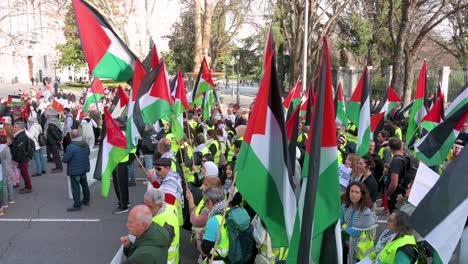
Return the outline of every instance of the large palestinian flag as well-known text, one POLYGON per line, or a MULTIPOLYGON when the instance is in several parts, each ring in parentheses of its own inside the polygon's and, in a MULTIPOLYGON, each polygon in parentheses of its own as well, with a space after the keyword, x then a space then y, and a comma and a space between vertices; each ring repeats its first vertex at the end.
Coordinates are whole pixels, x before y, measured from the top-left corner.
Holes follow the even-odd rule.
POLYGON ((129 100, 128 96, 123 88, 119 85, 117 92, 113 99, 112 104, 113 109, 112 109, 111 113, 113 118, 117 118, 123 115, 124 112, 128 105, 129 101, 129 100))
POLYGON ((237 176, 237 188, 248 203, 260 217, 264 223, 270 235, 273 248, 288 247, 292 235, 294 220, 296 213, 296 200, 293 188, 292 172, 287 147, 286 132, 282 101, 276 66, 273 62, 274 52, 272 50, 259 90, 252 113, 247 126, 236 164, 237 176))
POLYGON ((438 98, 437 99, 437 100, 431 109, 427 114, 421 121, 421 127, 425 129, 425 130, 429 132, 434 128, 443 120, 444 104, 444 97, 443 93, 440 93, 438 98))
POLYGON ((468 117, 468 88, 465 89, 452 103, 447 110, 446 119, 432 130, 414 145, 417 157, 427 165, 430 166, 435 166, 444 163, 446 158, 456 139, 462 127, 464 122, 468 117))
POLYGON ((361 157, 367 154, 369 150, 370 141, 371 137, 370 124, 370 96, 369 92, 370 90, 368 70, 366 66, 362 74, 357 86, 354 91, 352 95, 348 104, 348 116, 349 120, 355 124, 358 129, 358 135, 357 152, 361 157))
POLYGON ((160 119, 170 120, 172 111, 171 108, 173 101, 170 91, 170 87, 165 67, 164 60, 155 69, 146 74, 141 84, 139 92, 137 97, 133 114, 133 119, 141 135, 144 131, 145 125, 152 126, 160 119))
POLYGON ((343 93, 343 89, 341 80, 340 79, 338 86, 335 98, 335 105, 336 121, 340 122, 344 127, 347 127, 348 123, 348 121, 346 115, 346 110, 343 93))
POLYGON ((192 94, 190 104, 193 106, 202 106, 203 102, 203 99, 205 92, 210 91, 214 89, 215 85, 212 79, 212 75, 211 70, 208 65, 206 61, 206 58, 204 56, 202 63, 200 67, 200 69, 195 85, 192 91, 192 94))
POLYGON ((84 1, 80 0, 72 0, 73 7, 83 50, 89 69, 91 75, 100 78, 109 78, 118 81, 126 81, 132 78, 135 64, 138 59, 128 48, 98 11, 84 1))
POLYGON ((427 113, 426 109, 424 105, 424 100, 426 92, 426 62, 424 61, 422 68, 421 68, 417 84, 416 91, 413 104, 411 108, 408 122, 408 126, 406 134, 406 143, 410 145, 413 140, 417 137, 418 127, 421 121, 427 113))
POLYGON ((317 98, 312 117, 307 152, 309 162, 303 165, 309 167, 307 177, 302 184, 298 210, 298 216, 294 228, 294 235, 289 249, 287 263, 340 263, 342 259, 341 246, 341 238, 339 225, 340 211, 340 193, 337 154, 335 123, 331 67, 327 41, 325 37, 319 66, 317 98))
POLYGON ((104 110, 104 122, 101 135, 102 135, 102 140, 99 149, 94 178, 101 180, 101 194, 103 197, 107 197, 109 192, 111 177, 113 171, 121 160, 130 152, 127 149, 127 141, 125 136, 112 118, 112 117, 107 106, 104 110))
POLYGON ((97 107, 97 102, 103 98, 104 98, 104 89, 99 79, 95 77, 92 82, 90 87, 87 92, 86 97, 85 103, 83 108, 84 112, 88 112, 88 109, 91 104, 96 104, 96 109, 97 107))
POLYGON ((465 226, 468 214, 468 179, 467 175, 468 167, 468 149, 466 146, 452 161, 432 188, 425 196, 416 208, 410 218, 411 225, 437 252, 443 263, 448 263, 459 241, 465 226))
POLYGON ((189 106, 187 101, 187 97, 185 91, 186 86, 180 68, 177 73, 177 77, 176 81, 174 85, 174 93, 175 91, 174 103, 172 107, 173 111, 172 121, 171 124, 172 128, 171 130, 174 136, 177 141, 183 139, 184 132, 183 127, 183 113, 189 110, 189 106))

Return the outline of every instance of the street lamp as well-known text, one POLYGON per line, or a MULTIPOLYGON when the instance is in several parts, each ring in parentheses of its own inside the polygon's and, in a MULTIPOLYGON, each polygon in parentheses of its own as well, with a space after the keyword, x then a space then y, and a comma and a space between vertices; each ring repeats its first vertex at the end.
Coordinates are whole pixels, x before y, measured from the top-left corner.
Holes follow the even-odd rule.
POLYGON ((240 64, 240 53, 238 53, 235 55, 237 62, 238 65, 237 70, 237 100, 236 98, 237 104, 237 106, 240 110, 240 101, 239 92, 240 76, 239 72, 240 64))

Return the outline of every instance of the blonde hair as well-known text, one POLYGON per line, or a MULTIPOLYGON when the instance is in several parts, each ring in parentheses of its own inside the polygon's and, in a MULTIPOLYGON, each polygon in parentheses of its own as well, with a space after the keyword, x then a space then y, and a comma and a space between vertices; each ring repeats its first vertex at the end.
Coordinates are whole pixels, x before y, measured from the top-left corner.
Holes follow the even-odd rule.
POLYGON ((356 175, 357 173, 358 164, 361 157, 358 154, 354 153, 350 153, 349 155, 348 153, 347 159, 349 159, 351 163, 352 172, 351 173, 352 175, 356 175))

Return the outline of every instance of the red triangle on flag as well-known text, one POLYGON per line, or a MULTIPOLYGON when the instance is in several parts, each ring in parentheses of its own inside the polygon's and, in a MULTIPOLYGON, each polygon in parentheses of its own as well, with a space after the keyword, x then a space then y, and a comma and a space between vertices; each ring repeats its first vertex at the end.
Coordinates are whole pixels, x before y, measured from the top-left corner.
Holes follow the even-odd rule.
POLYGON ((272 31, 272 27, 270 26, 266 44, 264 61, 263 66, 264 71, 266 71, 268 66, 268 61, 271 55, 274 51, 275 47, 275 43, 272 31))
POLYGON ((344 101, 343 89, 341 80, 340 80, 338 85, 337 96, 337 100, 341 102, 345 102, 344 101))
POLYGON ((167 78, 164 60, 162 60, 161 63, 161 67, 150 91, 149 95, 153 97, 159 98, 166 101, 170 102, 171 106, 173 103, 173 99, 171 95, 170 90, 169 83, 167 78))
POLYGON ((95 77, 92 82, 89 92, 91 93, 104 95, 104 89, 102 84, 100 80, 98 80, 100 79, 95 77))
POLYGON ((179 68, 177 74, 177 84, 175 98, 180 100, 182 104, 187 111, 189 110, 189 105, 187 100, 187 96, 185 92, 186 86, 185 81, 184 81, 182 72, 179 68))
POLYGON ((285 108, 289 108, 292 101, 292 100, 300 97, 301 87, 301 82, 299 79, 296 83, 296 86, 290 91, 288 95, 285 99, 283 103, 283 104, 285 108))
POLYGON ((152 48, 152 60, 151 69, 155 69, 159 64, 160 63, 159 56, 157 50, 155 42, 152 48))
POLYGON ((417 84, 416 92, 414 98, 415 99, 420 99, 425 97, 426 83, 426 61, 424 61, 423 65, 420 71, 417 84))
POLYGON ((443 93, 440 93, 440 95, 437 100, 433 107, 431 109, 421 121, 421 123, 424 121, 428 121, 438 123, 440 123, 442 118, 443 113, 444 97, 443 93))
POLYGON ((215 87, 215 85, 212 79, 212 74, 211 70, 208 65, 206 61, 206 60, 205 56, 203 59, 202 66, 202 78, 207 82, 213 87, 215 87))
POLYGON ((375 114, 371 116, 370 122, 371 126, 370 128, 372 133, 377 129, 379 125, 382 121, 384 116, 385 116, 385 112, 380 112, 382 113, 375 114))
POLYGON ((394 90, 391 86, 389 86, 388 91, 388 96, 387 100, 390 102, 401 102, 401 100, 397 93, 394 90))
POLYGON ((131 98, 131 99, 133 103, 136 99, 138 95, 138 90, 139 92, 140 85, 146 73, 145 69, 144 69, 139 60, 138 59, 135 63, 134 73, 133 76, 131 98))
POLYGON ((120 107, 123 107, 129 103, 129 98, 125 91, 121 85, 119 85, 119 93, 120 99, 119 97, 120 107))
POLYGON ((113 119, 110 112, 109 111, 108 107, 105 107, 104 112, 105 121, 106 129, 106 133, 107 141, 113 146, 125 149, 127 148, 127 140, 124 134, 117 125, 113 119))
POLYGON ((364 82, 367 75, 367 67, 365 67, 364 70, 363 74, 362 74, 358 83, 349 101, 361 103, 364 86, 364 82))

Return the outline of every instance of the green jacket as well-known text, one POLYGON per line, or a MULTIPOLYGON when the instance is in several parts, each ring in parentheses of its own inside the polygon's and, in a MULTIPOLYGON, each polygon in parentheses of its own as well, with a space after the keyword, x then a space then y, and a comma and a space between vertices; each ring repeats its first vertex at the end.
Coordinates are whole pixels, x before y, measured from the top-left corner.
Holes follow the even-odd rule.
POLYGON ((145 264, 166 264, 167 262, 168 249, 171 243, 168 231, 164 228, 156 224, 152 223, 148 230, 135 240, 128 248, 124 248, 124 253, 127 257, 127 260, 133 260, 138 263, 145 264))

